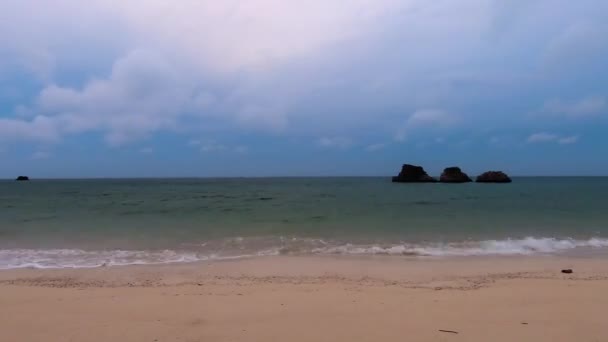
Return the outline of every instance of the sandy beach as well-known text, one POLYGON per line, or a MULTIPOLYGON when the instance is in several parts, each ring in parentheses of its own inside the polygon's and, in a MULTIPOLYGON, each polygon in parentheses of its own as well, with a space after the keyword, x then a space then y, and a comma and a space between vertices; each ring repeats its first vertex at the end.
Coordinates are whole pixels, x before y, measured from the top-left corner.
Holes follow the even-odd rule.
POLYGON ((154 266, 103 267, 91 269, 37 270, 31 269, 0 271, 0 329, 3 341, 372 341, 392 340, 415 341, 608 341, 604 309, 608 306, 608 262, 603 259, 540 257, 430 259, 426 260, 389 257, 357 258, 305 257, 271 257, 221 262, 154 266), (561 274, 561 268, 574 268, 574 274, 561 274))

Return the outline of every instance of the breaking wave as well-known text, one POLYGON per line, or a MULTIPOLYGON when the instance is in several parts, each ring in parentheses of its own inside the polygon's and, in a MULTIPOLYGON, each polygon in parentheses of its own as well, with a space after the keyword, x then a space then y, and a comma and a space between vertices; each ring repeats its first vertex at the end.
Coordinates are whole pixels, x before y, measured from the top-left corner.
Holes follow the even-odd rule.
POLYGON ((213 254, 205 255, 192 252, 181 252, 169 250, 159 251, 134 251, 122 250, 88 251, 76 249, 58 249, 44 250, 22 249, 13 249, 9 250, 0 250, 0 269, 37 268, 90 268, 106 266, 148 265, 161 264, 184 263, 203 261, 226 260, 251 257, 275 255, 279 253, 274 251, 262 251, 252 254, 244 255, 222 256, 213 254))
MULTIPOLYGON (((234 243, 243 244, 243 248, 231 253, 223 253, 204 251, 179 251, 169 250, 155 251, 133 250, 112 250, 90 251, 78 249, 10 249, 0 250, 0 269, 37 268, 89 268, 105 266, 115 266, 184 263, 203 261, 209 261, 281 255, 380 255, 432 257, 476 256, 497 256, 551 254, 583 248, 599 249, 608 247, 608 239, 596 238, 585 240, 528 237, 523 239, 489 240, 452 243, 403 244, 342 244, 310 239, 281 239, 273 246, 265 245, 263 249, 250 246, 245 247, 247 239, 239 238, 233 239, 234 243)), ((200 244, 202 249, 207 244, 200 244)))
POLYGON ((608 247, 608 239, 593 238, 588 240, 560 239, 550 238, 535 238, 530 237, 523 239, 490 240, 475 242, 470 242, 439 244, 415 245, 404 244, 384 246, 374 245, 365 246, 348 244, 344 245, 315 249, 314 252, 318 254, 338 254, 361 255, 402 255, 425 256, 473 256, 496 255, 524 255, 556 253, 577 248, 595 248, 608 247))

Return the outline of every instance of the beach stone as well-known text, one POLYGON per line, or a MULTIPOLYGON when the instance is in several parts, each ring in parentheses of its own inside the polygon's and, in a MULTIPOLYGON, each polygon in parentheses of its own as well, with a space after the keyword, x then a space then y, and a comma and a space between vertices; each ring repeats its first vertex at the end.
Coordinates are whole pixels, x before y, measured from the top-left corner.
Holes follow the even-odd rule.
POLYGON ((440 182, 445 183, 463 183, 472 182, 472 179, 458 167, 449 167, 444 169, 444 170, 440 177, 440 182))
POLYGON ((565 274, 572 274, 573 272, 573 270, 571 269, 563 269, 561 272, 565 274))
POLYGON ((25 176, 18 176, 16 179, 16 181, 29 181, 29 177, 25 176))
POLYGON ((399 175, 392 178, 392 182, 403 183, 433 183, 438 181, 427 174, 423 167, 415 165, 408 164, 404 164, 399 175))
POLYGON ((477 177, 476 182, 481 183, 511 183, 512 181, 510 177, 505 173, 501 171, 489 171, 482 174, 477 177))

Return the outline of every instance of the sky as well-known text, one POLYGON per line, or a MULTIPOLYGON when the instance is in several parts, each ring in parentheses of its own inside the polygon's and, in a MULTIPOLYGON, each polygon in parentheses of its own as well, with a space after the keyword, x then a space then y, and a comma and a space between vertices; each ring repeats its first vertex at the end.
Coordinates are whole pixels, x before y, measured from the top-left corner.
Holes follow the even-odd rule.
POLYGON ((0 5, 0 178, 12 178, 22 174, 40 178, 121 177, 364 176, 397 174, 402 163, 422 164, 431 174, 439 174, 444 167, 458 165, 472 175, 488 170, 503 170, 514 175, 608 175, 608 1, 600 0, 199 0, 164 1, 158 0, 1 0, 0 5))

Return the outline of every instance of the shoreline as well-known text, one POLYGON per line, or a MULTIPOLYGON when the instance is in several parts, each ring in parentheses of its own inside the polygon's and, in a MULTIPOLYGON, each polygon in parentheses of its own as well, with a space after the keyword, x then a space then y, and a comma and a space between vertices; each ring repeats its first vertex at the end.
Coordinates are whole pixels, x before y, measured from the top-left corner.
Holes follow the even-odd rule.
POLYGON ((543 256, 471 257, 421 259, 389 256, 343 257, 315 256, 311 257, 274 256, 248 259, 183 264, 100 267, 88 269, 25 269, 0 271, 0 329, 8 341, 196 341, 371 341, 405 339, 415 341, 595 341, 608 339, 604 326, 605 308, 608 303, 608 258, 599 258, 543 256), (561 274, 564 268, 574 269, 574 274, 561 274))
POLYGON ((356 282, 362 279, 413 286, 421 288, 434 288, 434 283, 466 282, 481 283, 488 279, 492 280, 522 278, 564 279, 583 280, 608 278, 608 260, 605 255, 588 257, 580 256, 537 255, 538 256, 468 256, 448 257, 344 256, 269 256, 222 260, 161 264, 110 266, 102 266, 86 268, 25 268, 0 270, 0 286, 11 285, 45 286, 55 284, 65 287, 81 287, 168 286, 192 284, 217 279, 247 279, 251 281, 286 280, 306 279, 310 282, 330 276, 348 282, 356 282), (573 269, 575 273, 568 275, 562 274, 561 269, 573 269))
POLYGON ((392 242, 356 243, 329 241, 310 238, 295 238, 285 241, 281 238, 247 239, 238 237, 224 240, 206 242, 201 245, 193 244, 192 248, 172 249, 161 248, 149 249, 92 249, 68 248, 30 249, 26 248, 0 249, 0 271, 18 269, 86 269, 109 266, 113 267, 137 265, 174 265, 274 257, 307 258, 350 258, 387 257, 418 260, 435 259, 449 260, 453 258, 550 257, 562 258, 567 257, 587 257, 608 258, 608 239, 599 237, 580 240, 569 238, 528 237, 520 239, 485 240, 435 243, 431 242, 418 243, 392 242))

